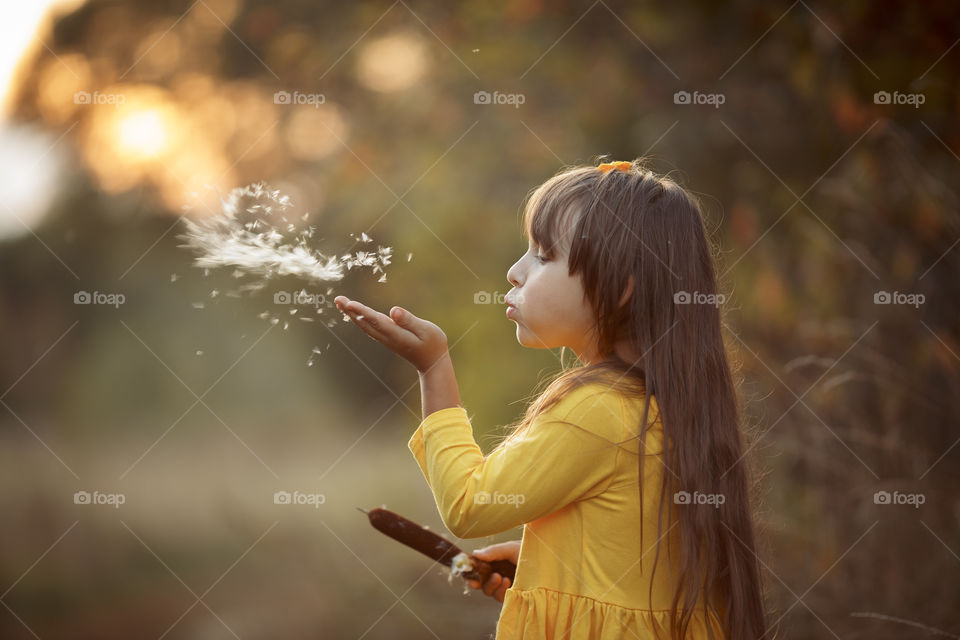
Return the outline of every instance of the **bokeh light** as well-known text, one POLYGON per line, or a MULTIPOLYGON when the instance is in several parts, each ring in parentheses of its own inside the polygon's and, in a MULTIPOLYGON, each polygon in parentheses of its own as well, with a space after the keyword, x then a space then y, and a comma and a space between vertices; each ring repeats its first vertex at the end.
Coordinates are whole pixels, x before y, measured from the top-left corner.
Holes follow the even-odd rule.
POLYGON ((357 66, 358 79, 368 88, 381 92, 394 92, 410 88, 420 82, 429 69, 429 63, 427 46, 422 37, 412 32, 399 32, 372 39, 361 46, 357 66))

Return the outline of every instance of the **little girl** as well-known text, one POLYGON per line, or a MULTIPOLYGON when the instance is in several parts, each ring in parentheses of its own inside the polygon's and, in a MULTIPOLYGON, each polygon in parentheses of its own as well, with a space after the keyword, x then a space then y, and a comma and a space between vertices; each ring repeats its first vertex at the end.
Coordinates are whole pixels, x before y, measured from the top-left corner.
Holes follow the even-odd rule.
POLYGON ((484 587, 503 601, 495 638, 512 639, 716 638, 746 640, 769 639, 763 602, 735 389, 723 343, 715 270, 699 204, 689 193, 668 178, 653 174, 640 160, 567 168, 533 191, 524 208, 529 249, 508 271, 507 317, 516 323, 518 342, 532 348, 569 347, 581 364, 561 371, 529 407, 517 427, 486 458, 474 439, 468 414, 462 406, 444 331, 397 306, 387 316, 340 295, 334 301, 363 331, 415 365, 420 373, 423 420, 408 443, 433 493, 444 524, 459 538, 477 538, 524 526, 518 557, 514 543, 492 546, 482 558, 515 557, 518 566, 512 586, 495 573, 484 587))

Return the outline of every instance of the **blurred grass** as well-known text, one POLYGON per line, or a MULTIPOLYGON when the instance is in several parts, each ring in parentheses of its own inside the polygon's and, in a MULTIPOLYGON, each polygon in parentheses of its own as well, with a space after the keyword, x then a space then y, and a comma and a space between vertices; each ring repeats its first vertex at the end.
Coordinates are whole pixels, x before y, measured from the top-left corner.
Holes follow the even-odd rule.
MULTIPOLYGON (((24 558, 39 557, 69 526, 76 524, 5 598, 8 605, 43 636, 118 638, 159 636, 195 601, 189 590, 199 595, 211 589, 203 601, 241 637, 360 636, 371 627, 369 638, 423 637, 431 635, 417 616, 441 637, 487 637, 500 605, 478 591, 464 596, 458 579, 449 585, 446 570, 373 529, 356 507, 385 506, 458 541, 445 530, 413 457, 403 447, 409 426, 390 419, 376 428, 389 434, 363 438, 339 464, 333 465, 359 434, 347 424, 321 420, 311 424, 283 424, 287 439, 272 439, 265 425, 235 425, 282 478, 278 481, 220 425, 209 421, 183 421, 125 480, 116 483, 117 460, 135 460, 151 441, 135 437, 109 447, 60 444, 59 451, 84 478, 83 487, 104 492, 122 491, 127 501, 120 507, 72 504, 77 483, 68 472, 44 474, 15 490, 15 477, 49 465, 49 454, 29 438, 5 436, 0 456, 6 477, 2 497, 7 521, 18 525, 6 531, 1 563, 8 577, 25 570, 24 558), (319 506, 273 504, 273 492, 282 489, 323 493, 326 502, 319 506), (386 611, 406 591, 403 602, 386 611)), ((171 632, 173 637, 227 637, 231 635, 203 605, 197 605, 171 632)), ((463 541, 465 549, 519 536, 519 529, 496 537, 463 541)), ((3 637, 19 637, 25 630, 9 620, 2 622, 3 637)))

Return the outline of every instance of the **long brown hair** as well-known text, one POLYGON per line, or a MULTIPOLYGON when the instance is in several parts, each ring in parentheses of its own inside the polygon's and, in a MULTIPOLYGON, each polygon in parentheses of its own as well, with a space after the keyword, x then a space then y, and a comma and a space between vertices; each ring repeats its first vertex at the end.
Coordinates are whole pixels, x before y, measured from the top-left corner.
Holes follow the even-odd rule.
MULTIPOLYGON (((658 538, 663 529, 664 496, 676 502, 676 492, 722 494, 724 503, 677 509, 681 555, 678 585, 671 606, 672 638, 684 638, 702 591, 706 605, 718 615, 730 640, 769 639, 751 507, 752 487, 743 457, 746 448, 740 425, 739 401, 721 331, 721 315, 713 253, 698 200, 670 178, 652 173, 640 157, 625 170, 601 171, 594 165, 566 167, 530 193, 523 212, 526 234, 552 259, 560 242, 568 242, 569 275, 581 274, 584 291, 595 313, 598 357, 593 363, 563 369, 532 402, 508 439, 527 429, 535 418, 576 387, 604 378, 620 390, 645 399, 638 439, 644 444, 650 418, 663 420, 665 474, 661 488, 658 538), (637 362, 625 362, 615 353, 614 344, 626 339, 637 362), (648 416, 652 397, 661 416, 648 416), (632 275, 632 294, 621 307, 632 275)), ((638 463, 641 480, 645 456, 640 454, 638 463)), ((642 509, 643 487, 638 488, 642 509)))

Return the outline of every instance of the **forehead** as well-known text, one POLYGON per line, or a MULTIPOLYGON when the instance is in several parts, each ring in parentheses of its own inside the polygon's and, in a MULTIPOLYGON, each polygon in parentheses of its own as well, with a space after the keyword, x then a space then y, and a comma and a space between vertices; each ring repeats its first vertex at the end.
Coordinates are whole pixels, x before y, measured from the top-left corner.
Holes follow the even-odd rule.
POLYGON ((580 208, 574 203, 566 203, 564 207, 546 206, 542 201, 527 214, 525 229, 530 245, 552 250, 561 254, 567 254, 571 244, 573 232, 580 218, 580 208))

